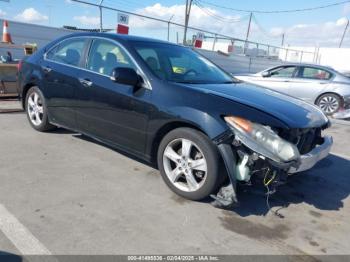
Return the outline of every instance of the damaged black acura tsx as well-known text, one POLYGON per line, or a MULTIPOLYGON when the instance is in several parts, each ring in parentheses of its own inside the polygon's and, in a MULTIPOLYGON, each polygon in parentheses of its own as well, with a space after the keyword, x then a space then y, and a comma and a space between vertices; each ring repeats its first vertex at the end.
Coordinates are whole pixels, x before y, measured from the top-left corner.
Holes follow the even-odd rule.
POLYGON ((238 181, 247 182, 256 178, 266 184, 284 182, 288 175, 309 169, 329 154, 333 138, 322 135, 322 130, 330 126, 330 122, 320 109, 295 98, 289 97, 264 88, 236 82, 230 75, 190 48, 152 39, 112 34, 92 33, 82 33, 64 37, 52 42, 22 63, 19 75, 21 96, 30 125, 38 131, 48 131, 58 126, 79 132, 157 166, 166 184, 177 194, 192 200, 199 200, 211 195, 219 206, 229 206, 237 202, 235 187, 238 181))

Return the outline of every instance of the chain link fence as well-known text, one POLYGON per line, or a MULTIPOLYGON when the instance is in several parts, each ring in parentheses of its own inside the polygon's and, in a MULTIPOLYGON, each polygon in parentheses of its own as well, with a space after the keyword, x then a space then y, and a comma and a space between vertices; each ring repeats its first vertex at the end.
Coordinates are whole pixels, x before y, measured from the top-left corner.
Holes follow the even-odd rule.
POLYGON ((286 47, 282 47, 256 42, 248 41, 227 35, 213 32, 192 26, 188 26, 186 40, 183 39, 185 26, 180 23, 172 21, 172 17, 167 20, 135 13, 115 8, 81 0, 71 0, 77 3, 94 7, 99 11, 101 23, 101 29, 104 31, 113 31, 116 29, 110 28, 104 28, 103 22, 107 20, 111 21, 116 20, 117 13, 123 13, 129 15, 129 34, 133 35, 149 37, 155 38, 179 44, 183 44, 191 46, 194 45, 195 38, 198 32, 204 33, 204 38, 202 48, 207 50, 223 52, 229 54, 250 56, 251 57, 261 57, 283 61, 294 62, 318 63, 317 53, 308 51, 291 49, 286 47))

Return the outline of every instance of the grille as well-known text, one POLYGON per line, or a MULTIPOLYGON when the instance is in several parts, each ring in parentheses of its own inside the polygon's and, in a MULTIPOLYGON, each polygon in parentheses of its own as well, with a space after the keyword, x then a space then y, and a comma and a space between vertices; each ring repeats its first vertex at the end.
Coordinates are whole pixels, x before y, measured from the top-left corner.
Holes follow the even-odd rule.
POLYGON ((288 141, 296 145, 300 153, 301 154, 305 154, 309 152, 322 142, 321 132, 321 128, 311 128, 309 129, 299 129, 285 130, 281 130, 278 132, 279 136, 288 141))

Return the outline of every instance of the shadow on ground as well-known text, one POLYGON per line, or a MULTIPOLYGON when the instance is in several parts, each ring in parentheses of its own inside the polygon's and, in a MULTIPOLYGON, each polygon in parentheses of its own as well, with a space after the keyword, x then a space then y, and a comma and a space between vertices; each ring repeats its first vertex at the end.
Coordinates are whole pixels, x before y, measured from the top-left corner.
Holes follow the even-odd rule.
MULTIPOLYGON (((275 210, 282 207, 285 208, 292 204, 306 203, 320 210, 340 210, 343 206, 343 200, 349 196, 350 192, 350 161, 335 155, 330 155, 320 162, 312 169, 308 171, 290 176, 286 184, 278 187, 277 192, 270 197, 270 207, 275 210)), ((238 190, 239 206, 233 209, 233 212, 243 217, 252 215, 263 216, 269 212, 266 202, 266 193, 265 188, 260 188, 243 186, 239 186, 238 190)), ((71 133, 74 137, 103 146, 123 155, 153 168, 157 168, 156 167, 134 156, 117 149, 113 148, 84 135, 78 134, 60 128, 53 132, 58 133, 71 133)), ((209 198, 201 202, 209 203, 213 200, 209 198)), ((319 215, 315 211, 314 216, 319 215)))
MULTIPOLYGON (((334 155, 330 155, 325 159, 320 162, 312 169, 306 172, 294 175, 289 177, 287 184, 279 187, 277 192, 270 198, 270 205, 272 209, 276 209, 282 206, 287 207, 291 204, 306 203, 320 210, 340 210, 343 206, 343 200, 349 196, 350 192, 350 161, 334 155)), ((265 191, 250 187, 243 187, 241 186, 238 193, 240 206, 234 209, 234 212, 243 217, 251 215, 266 215, 268 212, 266 201, 265 191)), ((322 215, 315 211, 313 216, 322 215)))

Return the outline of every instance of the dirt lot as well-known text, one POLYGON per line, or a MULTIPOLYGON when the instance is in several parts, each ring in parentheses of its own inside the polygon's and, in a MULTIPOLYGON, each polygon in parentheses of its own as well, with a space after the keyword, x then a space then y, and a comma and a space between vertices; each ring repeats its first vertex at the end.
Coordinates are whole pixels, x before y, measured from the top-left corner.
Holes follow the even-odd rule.
POLYGON ((20 254, 211 254, 349 254, 350 180, 350 125, 345 122, 336 122, 328 132, 334 135, 335 143, 332 154, 311 171, 291 177, 288 185, 282 187, 272 200, 273 209, 281 208, 280 212, 286 218, 280 218, 267 211, 265 197, 248 190, 240 190, 241 206, 233 211, 225 211, 213 208, 209 203, 186 201, 170 192, 161 179, 158 171, 84 137, 61 129, 51 133, 39 133, 31 129, 23 113, 2 113, 0 117, 0 250, 20 254))

